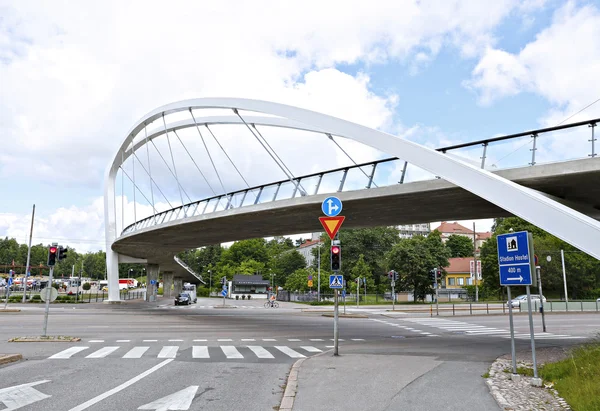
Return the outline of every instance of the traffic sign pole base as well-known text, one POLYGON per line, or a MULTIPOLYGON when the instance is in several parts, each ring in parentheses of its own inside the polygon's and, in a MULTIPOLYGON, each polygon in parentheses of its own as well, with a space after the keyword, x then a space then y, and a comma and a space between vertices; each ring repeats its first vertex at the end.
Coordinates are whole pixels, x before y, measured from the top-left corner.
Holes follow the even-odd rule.
POLYGON ((537 387, 541 387, 542 385, 542 379, 540 378, 532 378, 531 383, 532 386, 537 387))
POLYGON ((519 382, 521 378, 522 377, 518 374, 511 374, 511 379, 512 381, 519 382))

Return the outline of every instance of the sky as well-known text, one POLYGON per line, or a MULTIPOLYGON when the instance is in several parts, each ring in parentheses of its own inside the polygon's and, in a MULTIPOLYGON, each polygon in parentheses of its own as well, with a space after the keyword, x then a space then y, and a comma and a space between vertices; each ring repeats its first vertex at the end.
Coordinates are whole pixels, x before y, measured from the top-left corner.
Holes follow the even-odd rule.
MULTIPOLYGON (((58 241, 87 252, 104 248, 103 184, 105 172, 133 124, 154 108, 179 100, 202 97, 238 97, 268 100, 320 111, 432 147, 437 147, 539 128, 600 117, 600 86, 596 78, 600 68, 600 1, 500 0, 491 3, 474 0, 311 1, 293 2, 267 1, 137 1, 34 1, 0 0, 0 190, 0 235, 27 241, 33 203, 36 207, 34 243, 58 241)), ((265 137, 296 176, 347 165, 350 160, 322 136, 264 130, 265 137)), ((220 126, 213 130, 250 185, 269 183, 284 176, 247 131, 220 126)), ((545 162, 587 157, 591 151, 588 129, 576 132, 551 134, 538 141, 537 162, 545 162)), ((489 146, 485 165, 489 170, 526 165, 531 161, 530 138, 489 146)), ((174 149, 182 179, 194 200, 212 195, 208 186, 198 183, 197 171, 180 146, 174 149)), ((123 187, 116 204, 124 204, 124 225, 153 210, 139 192, 134 202, 132 187, 123 187)), ((225 190, 242 189, 241 179, 211 139, 212 150, 225 190)), ((387 154, 341 139, 339 143, 357 162, 383 158, 387 154)), ((168 183, 169 170, 156 167, 155 176, 173 206, 180 203, 177 185, 168 183)), ((211 170, 193 129, 180 135, 205 170, 211 170)), ((457 151, 467 161, 480 162, 481 150, 477 148, 457 151)), ((433 177, 425 171, 409 167, 408 182, 433 177)), ((399 163, 381 175, 383 185, 398 177, 399 163)), ((491 220, 477 221, 478 232, 490 230, 491 220)), ((168 148, 164 138, 156 144, 164 154, 168 148)), ((149 163, 161 164, 156 151, 149 163)), ((218 191, 216 174, 208 179, 218 191)), ((148 196, 149 183, 140 187, 148 196)), ((348 183, 360 184, 360 176, 348 183)))

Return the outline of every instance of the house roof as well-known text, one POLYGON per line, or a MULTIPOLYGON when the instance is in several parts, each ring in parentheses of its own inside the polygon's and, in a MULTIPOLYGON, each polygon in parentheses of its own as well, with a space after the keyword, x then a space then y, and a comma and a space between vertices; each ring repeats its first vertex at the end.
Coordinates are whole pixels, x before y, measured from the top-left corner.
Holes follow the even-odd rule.
POLYGON ((304 248, 311 247, 320 243, 322 242, 319 240, 307 240, 307 241, 299 246, 297 247, 300 248, 304 248))
POLYGON ((481 233, 477 233, 477 239, 482 240, 486 240, 490 238, 491 238, 492 233, 488 231, 488 232, 481 233))
POLYGON ((456 273, 470 273, 470 262, 474 259, 471 257, 459 257, 457 258, 448 258, 449 266, 445 267, 445 271, 449 274, 456 273))
POLYGON ((455 222, 454 223, 442 222, 439 227, 435 229, 442 233, 447 234, 473 234, 473 231, 455 222))
POLYGON ((263 280, 262 275, 245 275, 241 274, 243 275, 234 275, 233 278, 233 283, 235 284, 258 285, 269 285, 269 280, 263 280))

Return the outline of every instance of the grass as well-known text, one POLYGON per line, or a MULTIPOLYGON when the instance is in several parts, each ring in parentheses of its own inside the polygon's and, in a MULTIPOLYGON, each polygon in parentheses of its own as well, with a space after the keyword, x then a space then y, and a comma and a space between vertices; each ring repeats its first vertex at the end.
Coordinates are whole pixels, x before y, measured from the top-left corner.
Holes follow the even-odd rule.
POLYGON ((594 342, 575 349, 570 353, 570 357, 564 360, 554 363, 544 365, 540 370, 540 376, 546 381, 552 382, 561 397, 563 397, 574 410, 600 410, 600 342, 594 342))

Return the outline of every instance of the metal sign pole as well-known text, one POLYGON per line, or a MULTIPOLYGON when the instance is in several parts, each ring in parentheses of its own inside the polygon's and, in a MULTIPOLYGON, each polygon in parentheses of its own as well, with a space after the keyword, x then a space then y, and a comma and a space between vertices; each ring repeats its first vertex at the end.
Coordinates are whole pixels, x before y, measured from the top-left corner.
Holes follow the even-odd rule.
POLYGON ((52 287, 53 281, 53 276, 54 266, 50 266, 49 278, 49 282, 48 283, 47 288, 49 288, 48 297, 46 300, 44 319, 43 331, 43 335, 45 338, 47 331, 47 327, 49 311, 50 297, 51 293, 50 292, 50 288, 52 287))
POLYGON ((436 267, 435 272, 435 285, 436 303, 436 316, 439 316, 439 288, 438 284, 439 284, 437 279, 438 277, 438 270, 436 267))
POLYGON ((532 356, 534 376, 532 380, 531 384, 535 386, 541 386, 541 380, 538 376, 537 364, 535 346, 534 327, 533 323, 532 310, 530 287, 528 284, 526 288, 528 307, 529 325, 531 342, 532 356))
POLYGON ((35 204, 33 205, 32 218, 30 232, 28 249, 27 260, 25 269, 25 273, 24 288, 22 303, 26 303, 27 284, 27 280, 29 271, 30 261, 31 251, 32 235, 34 223, 35 209, 35 204))
POLYGON ((540 311, 542 318, 543 333, 544 332, 546 332, 546 328, 545 317, 543 299, 542 285, 541 278, 541 268, 540 266, 536 266, 536 271, 538 283, 538 289, 540 296, 540 311))
POLYGON ((334 356, 338 356, 339 354, 338 349, 339 351, 339 328, 338 323, 339 319, 338 294, 338 289, 335 289, 334 292, 334 356))
POLYGON ((356 308, 359 308, 359 303, 360 293, 359 289, 360 283, 360 277, 358 277, 356 281, 357 281, 357 285, 356 300, 356 308))
POLYGON ((395 309, 395 281, 393 280, 391 284, 392 288, 392 298, 393 312, 395 309))
POLYGON ((520 378, 517 372, 516 359, 516 354, 514 333, 513 314, 511 296, 510 286, 507 286, 507 292, 509 311, 509 322, 511 341, 511 348, 512 370, 512 380, 517 380, 520 378))

